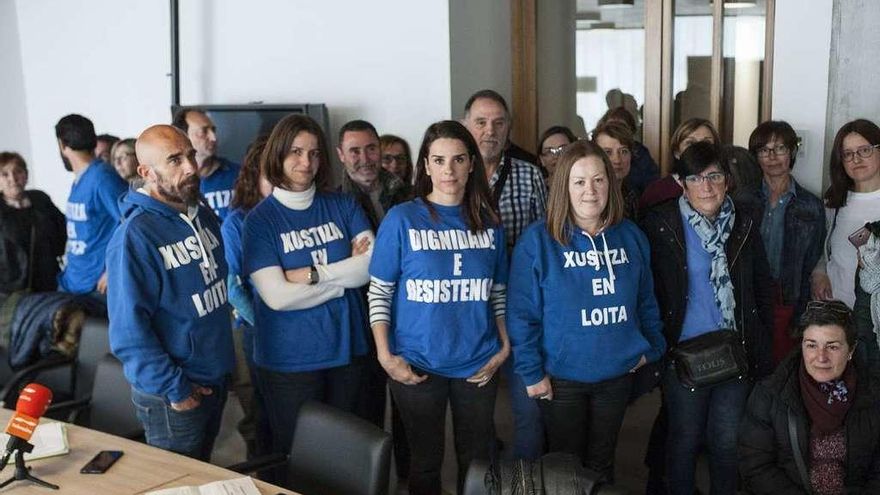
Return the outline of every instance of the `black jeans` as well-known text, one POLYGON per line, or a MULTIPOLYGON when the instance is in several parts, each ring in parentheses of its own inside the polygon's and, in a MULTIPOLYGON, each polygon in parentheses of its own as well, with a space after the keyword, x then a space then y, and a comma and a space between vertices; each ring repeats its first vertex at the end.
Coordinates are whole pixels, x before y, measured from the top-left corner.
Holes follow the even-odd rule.
POLYGON ((553 397, 551 401, 540 400, 550 451, 571 453, 580 456, 585 466, 598 472, 609 482, 613 482, 614 461, 618 435, 622 424, 633 384, 633 375, 628 373, 623 376, 596 383, 587 383, 556 378, 551 378, 553 397))
POLYGON ((262 393, 273 437, 273 452, 289 454, 299 410, 306 401, 316 400, 349 412, 354 411, 363 375, 364 358, 357 357, 352 359, 351 364, 339 367, 305 372, 277 372, 256 366, 260 389, 262 393))
POLYGON ((420 375, 429 375, 425 381, 417 385, 405 385, 394 380, 389 380, 390 389, 399 409, 409 443, 410 455, 409 493, 413 495, 439 495, 441 491, 441 470, 444 453, 445 423, 447 403, 451 405, 454 433, 454 442, 458 466, 457 492, 461 493, 468 466, 473 459, 490 459, 490 444, 494 439, 494 427, 493 418, 498 382, 497 374, 482 388, 463 379, 454 379, 428 373, 414 368, 413 371, 420 375))

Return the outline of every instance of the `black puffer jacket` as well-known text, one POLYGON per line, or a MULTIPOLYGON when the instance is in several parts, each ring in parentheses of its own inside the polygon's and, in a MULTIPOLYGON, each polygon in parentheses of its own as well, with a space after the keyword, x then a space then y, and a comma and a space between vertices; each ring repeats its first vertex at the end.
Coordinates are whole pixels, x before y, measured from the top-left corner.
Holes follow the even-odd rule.
MULTIPOLYGON (((802 401, 798 373, 802 358, 800 351, 795 349, 779 366, 772 376, 756 385, 750 397, 739 430, 739 469, 748 493, 781 495, 806 493, 792 453, 788 427, 788 410, 792 409, 797 427, 798 445, 805 463, 809 465, 809 442, 810 420, 802 401)), ((848 494, 880 494, 880 381, 875 368, 869 368, 864 360, 857 357, 853 362, 856 366, 857 382, 855 400, 847 414, 844 425, 847 451, 845 481, 848 494)))
MULTIPOLYGON (((726 250, 735 298, 735 319, 737 328, 743 330, 752 378, 760 378, 770 374, 773 368, 772 360, 773 293, 771 276, 759 230, 753 216, 754 211, 736 202, 734 224, 726 246, 726 250)), ((679 342, 687 305, 688 283, 684 229, 677 198, 651 208, 645 213, 641 225, 650 241, 655 291, 664 324, 664 332, 668 347, 672 347, 679 342)))

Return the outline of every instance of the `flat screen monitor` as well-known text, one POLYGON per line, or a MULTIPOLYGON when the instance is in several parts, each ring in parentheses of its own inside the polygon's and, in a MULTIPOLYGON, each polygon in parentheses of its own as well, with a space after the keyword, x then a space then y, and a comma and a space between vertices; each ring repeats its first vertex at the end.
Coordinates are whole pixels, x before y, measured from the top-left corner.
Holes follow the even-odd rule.
MULTIPOLYGON (((277 122, 290 113, 309 115, 324 129, 325 135, 329 135, 329 122, 326 104, 246 104, 244 105, 186 105, 186 107, 196 107, 204 110, 214 123, 217 129, 216 133, 218 144, 217 155, 238 163, 242 162, 248 146, 258 135, 270 133, 277 122)), ((171 106, 172 116, 183 106, 171 106)))

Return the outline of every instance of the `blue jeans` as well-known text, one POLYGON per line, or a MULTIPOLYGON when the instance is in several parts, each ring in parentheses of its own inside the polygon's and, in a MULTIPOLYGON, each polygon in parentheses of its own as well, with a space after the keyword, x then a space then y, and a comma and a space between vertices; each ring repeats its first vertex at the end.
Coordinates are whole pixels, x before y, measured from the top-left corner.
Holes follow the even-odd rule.
POLYGON ((507 379, 509 388, 509 398, 512 410, 514 427, 513 438, 513 445, 509 457, 513 459, 521 459, 534 460, 539 458, 544 454, 545 446, 545 435, 543 427, 541 409, 538 404, 538 400, 528 397, 525 384, 520 376, 514 372, 513 359, 508 359, 502 366, 502 371, 507 379))
POLYGON ((679 383, 674 365, 670 365, 665 371, 662 384, 662 390, 668 418, 668 433, 666 439, 666 474, 668 493, 672 495, 682 494, 693 495, 695 488, 695 464, 701 445, 705 442, 708 451, 710 476, 710 495, 735 495, 737 486, 737 432, 751 386, 749 381, 744 379, 725 383, 692 391, 679 383))
POLYGON ((202 396, 200 405, 192 410, 180 412, 175 411, 163 397, 142 392, 132 386, 132 399, 138 418, 144 426, 146 441, 150 445, 208 462, 210 458, 216 436, 219 431, 227 394, 226 385, 211 386, 213 391, 211 395, 202 396))

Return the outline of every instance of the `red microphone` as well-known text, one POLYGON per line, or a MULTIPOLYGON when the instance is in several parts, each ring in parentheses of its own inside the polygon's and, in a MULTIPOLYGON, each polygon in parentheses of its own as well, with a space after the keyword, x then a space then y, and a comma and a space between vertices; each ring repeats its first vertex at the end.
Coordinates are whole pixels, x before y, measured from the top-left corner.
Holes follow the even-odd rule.
MULTIPOLYGON (((25 386, 19 394, 15 412, 10 419, 5 431, 10 437, 4 458, 8 457, 13 451, 21 447, 22 442, 27 443, 32 436, 39 422, 40 417, 45 413, 52 399, 52 393, 50 389, 38 383, 32 383, 25 386)), ((4 461, 0 467, 6 464, 4 461)))

